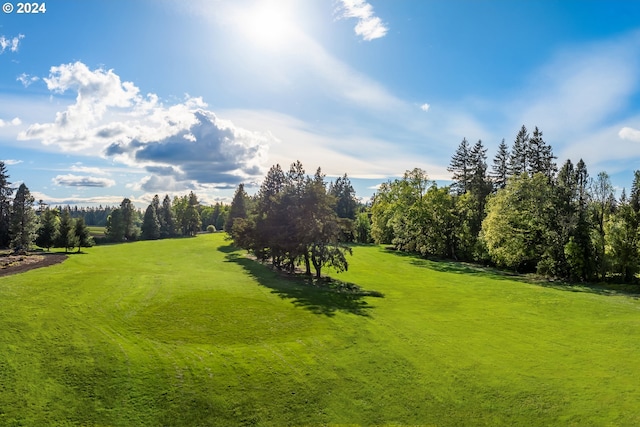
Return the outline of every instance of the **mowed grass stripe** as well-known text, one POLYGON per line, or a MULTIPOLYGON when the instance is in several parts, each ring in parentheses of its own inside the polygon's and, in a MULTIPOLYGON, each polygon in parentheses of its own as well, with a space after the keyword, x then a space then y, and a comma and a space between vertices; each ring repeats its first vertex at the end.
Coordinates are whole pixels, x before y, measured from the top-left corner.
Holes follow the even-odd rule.
POLYGON ((355 247, 349 271, 339 278, 385 294, 384 298, 353 298, 299 285, 249 260, 229 246, 221 234, 182 239, 95 247, 56 266, 0 279, 0 425, 320 425, 333 424, 520 425, 640 425, 640 327, 640 304, 634 298, 565 291, 522 283, 497 274, 459 269, 453 264, 439 264, 390 253, 379 247, 355 247))

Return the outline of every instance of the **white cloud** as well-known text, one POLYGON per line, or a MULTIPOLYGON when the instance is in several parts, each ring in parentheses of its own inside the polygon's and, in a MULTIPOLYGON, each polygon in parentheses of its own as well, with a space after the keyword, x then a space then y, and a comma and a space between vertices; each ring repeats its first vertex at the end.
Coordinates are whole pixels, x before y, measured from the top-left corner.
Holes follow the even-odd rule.
POLYGON ((17 36, 12 38, 8 38, 4 35, 0 35, 0 54, 4 53, 6 49, 12 52, 17 52, 19 47, 20 40, 25 37, 22 33, 17 36))
MULTIPOLYGON (((34 196, 35 200, 42 200, 50 205, 59 205, 63 206, 68 205, 73 205, 86 206, 93 205, 112 206, 117 207, 125 197, 121 195, 112 195, 88 197, 71 196, 69 197, 54 197, 38 191, 31 191, 31 194, 34 196)), ((147 200, 143 200, 132 195, 126 196, 138 207, 142 207, 147 205, 151 199, 147 200)))
POLYGON ((239 128, 229 121, 218 118, 213 112, 206 110, 206 104, 199 98, 188 97, 184 102, 169 106, 163 105, 155 94, 141 96, 137 87, 133 83, 121 81, 119 76, 111 70, 91 70, 83 63, 78 62, 51 68, 50 76, 44 79, 51 91, 58 93, 70 91, 77 93, 75 102, 62 111, 57 112, 54 122, 33 124, 25 131, 18 134, 21 140, 39 140, 46 145, 56 145, 67 151, 83 151, 89 154, 100 154, 131 166, 144 167, 160 177, 168 171, 167 166, 175 167, 182 172, 185 186, 189 181, 223 186, 256 179, 263 174, 269 144, 274 140, 270 136, 239 128))
POLYGON ((115 186, 115 181, 110 179, 88 176, 81 176, 70 174, 66 175, 59 175, 53 178, 52 180, 55 185, 73 187, 99 187, 101 188, 115 186))
POLYGON ((39 77, 35 76, 31 76, 25 73, 23 73, 17 77, 16 80, 21 82, 25 88, 29 86, 33 83, 39 80, 39 77))
POLYGON ((425 103, 420 106, 421 111, 428 112, 431 106, 429 105, 431 104, 425 103))
POLYGON ((340 17, 345 18, 354 18, 358 19, 355 29, 355 33, 367 41, 383 37, 387 34, 388 29, 379 17, 375 16, 372 5, 363 0, 340 0, 341 5, 339 9, 341 13, 340 17))
POLYGON ((24 162, 22 160, 8 159, 6 160, 2 160, 2 162, 6 165, 16 165, 24 162))
POLYGON ((14 126, 18 126, 22 124, 22 120, 17 117, 15 117, 15 118, 9 121, 5 121, 1 119, 0 120, 0 128, 5 127, 14 126))
POLYGON ((618 132, 618 136, 622 139, 631 141, 636 142, 640 142, 640 130, 635 129, 630 127, 624 127, 618 132))

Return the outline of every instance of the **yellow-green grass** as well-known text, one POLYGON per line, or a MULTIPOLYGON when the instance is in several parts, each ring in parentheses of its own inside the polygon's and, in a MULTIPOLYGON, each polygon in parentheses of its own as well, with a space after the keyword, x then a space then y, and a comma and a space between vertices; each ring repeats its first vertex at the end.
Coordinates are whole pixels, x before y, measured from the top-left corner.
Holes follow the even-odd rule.
POLYGON ((228 245, 221 233, 192 238, 95 247, 71 256, 62 264, 0 279, 0 425, 186 425, 376 425, 609 425, 640 425, 640 302, 632 297, 568 291, 518 282, 501 275, 467 269, 451 263, 435 263, 393 254, 377 246, 355 247, 349 271, 337 277, 383 293, 385 298, 363 297, 328 292, 290 281, 247 259, 228 245))

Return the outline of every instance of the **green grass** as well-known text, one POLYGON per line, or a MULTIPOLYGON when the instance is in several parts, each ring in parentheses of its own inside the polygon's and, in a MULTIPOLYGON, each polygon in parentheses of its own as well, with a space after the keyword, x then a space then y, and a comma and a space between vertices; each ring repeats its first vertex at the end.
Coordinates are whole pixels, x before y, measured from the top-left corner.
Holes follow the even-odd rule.
POLYGON ((88 226, 89 231, 91 236, 94 237, 104 237, 105 233, 106 227, 102 226, 88 226))
POLYGON ((193 238, 93 247, 55 266, 0 279, 0 425, 179 426, 282 425, 517 425, 640 426, 640 302, 632 297, 546 287, 514 281, 508 276, 449 263, 438 263, 397 255, 375 246, 355 247, 349 271, 337 278, 384 294, 383 298, 343 294, 306 286, 280 276, 231 249, 221 233, 193 238))

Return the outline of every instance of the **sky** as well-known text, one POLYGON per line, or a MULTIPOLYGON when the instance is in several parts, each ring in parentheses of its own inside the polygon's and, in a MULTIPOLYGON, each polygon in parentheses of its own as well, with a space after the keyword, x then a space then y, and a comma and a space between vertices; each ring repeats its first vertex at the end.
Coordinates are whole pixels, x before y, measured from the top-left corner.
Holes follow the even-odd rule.
POLYGON ((203 203, 229 202, 239 182, 254 194, 269 167, 278 163, 286 170, 297 159, 311 175, 320 167, 330 181, 347 173, 360 199, 371 198, 379 184, 414 168, 423 168, 431 178, 446 185, 451 176, 446 167, 463 137, 472 143, 482 139, 490 164, 502 139, 510 146, 521 126, 540 129, 561 163, 584 159, 592 177, 605 170, 618 190, 630 187, 634 169, 640 169, 640 9, 639 1, 543 0, 52 0, 27 8, 16 2, 4 3, 0 17, 0 155, 14 184, 25 183, 37 199, 51 204, 116 205, 126 196, 143 209, 155 194, 183 195, 193 190, 203 203))

